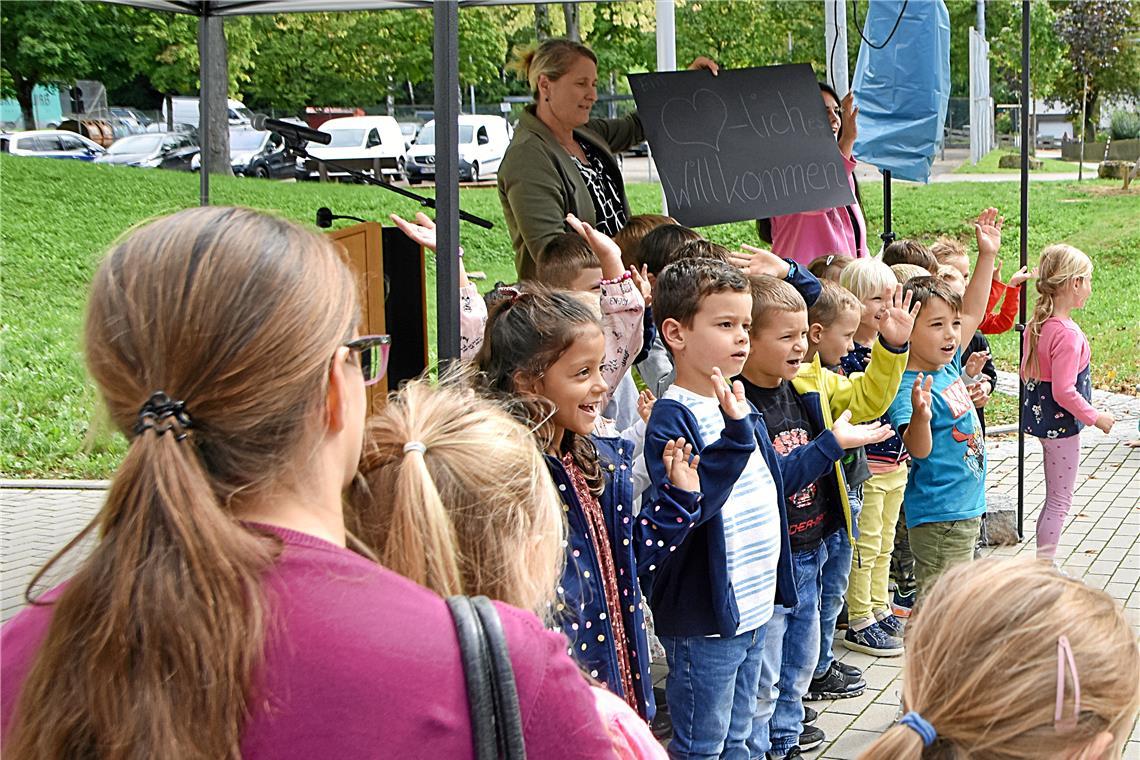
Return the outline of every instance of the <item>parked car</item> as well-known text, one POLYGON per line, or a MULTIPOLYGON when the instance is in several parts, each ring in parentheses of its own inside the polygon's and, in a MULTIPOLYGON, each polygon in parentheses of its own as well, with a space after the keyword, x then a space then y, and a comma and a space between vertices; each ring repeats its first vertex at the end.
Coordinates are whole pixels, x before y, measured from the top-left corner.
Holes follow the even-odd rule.
MULTIPOLYGON (((199 127, 199 97, 173 97, 172 101, 173 121, 177 124, 187 124, 195 127, 199 127)), ((251 122, 253 114, 242 102, 234 99, 227 99, 228 114, 227 116, 230 127, 248 126, 251 122)), ((160 120, 162 124, 167 124, 167 109, 164 101, 160 120)))
POLYGON ((97 159, 98 163, 116 164, 146 168, 160 168, 187 171, 198 154, 199 148, 192 132, 170 132, 168 133, 148 133, 121 138, 112 144, 106 154, 97 159))
POLYGON ((421 125, 415 122, 399 122, 400 129, 404 137, 405 151, 413 144, 418 134, 421 125))
POLYGON ((93 141, 74 132, 62 130, 34 130, 8 133, 0 136, 0 152, 17 155, 92 161, 105 153, 105 149, 93 141))
POLYGON ((130 134, 140 134, 146 132, 148 127, 152 123, 152 119, 137 109, 129 107, 111 107, 109 110, 110 114, 130 129, 130 134))
MULTIPOLYGON (((460 115, 458 119, 459 125, 459 168, 460 180, 476 182, 497 172, 511 139, 511 127, 502 116, 460 115)), ((405 166, 409 184, 416 184, 422 180, 433 180, 435 176, 435 120, 425 123, 414 144, 408 149, 405 166)))
POLYGON ((232 168, 236 175, 264 178, 293 178, 295 170, 295 157, 287 148, 283 137, 277 133, 248 129, 230 129, 230 152, 232 168))
MULTIPOLYGON (((389 116, 364 116, 331 119, 320 125, 320 131, 331 135, 331 142, 327 145, 308 143, 307 150, 313 158, 344 164, 349 168, 370 172, 374 171, 374 160, 379 159, 382 178, 387 181, 402 178, 404 173, 404 137, 396 120, 389 116)), ((312 160, 306 162, 303 174, 306 179, 316 179, 319 175, 316 161, 312 160)), ((328 177, 340 178, 349 177, 348 172, 326 166, 328 177)))

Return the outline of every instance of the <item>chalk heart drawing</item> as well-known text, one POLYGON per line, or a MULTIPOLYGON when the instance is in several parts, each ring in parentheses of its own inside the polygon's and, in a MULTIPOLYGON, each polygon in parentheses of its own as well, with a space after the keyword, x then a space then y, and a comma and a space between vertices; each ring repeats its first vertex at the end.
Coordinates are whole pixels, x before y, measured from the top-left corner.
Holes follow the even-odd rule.
POLYGON ((662 110, 662 124, 667 135, 677 144, 695 144, 704 145, 719 152, 719 141, 727 120, 727 106, 718 94, 709 89, 700 89, 695 92, 691 98, 674 98, 666 102, 662 110), (711 136, 706 124, 716 124, 711 136))

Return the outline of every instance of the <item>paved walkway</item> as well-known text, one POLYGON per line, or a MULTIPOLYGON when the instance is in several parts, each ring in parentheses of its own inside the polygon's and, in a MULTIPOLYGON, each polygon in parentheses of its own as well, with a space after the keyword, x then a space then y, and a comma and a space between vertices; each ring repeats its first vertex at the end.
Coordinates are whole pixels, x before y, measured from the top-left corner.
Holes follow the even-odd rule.
MULTIPOLYGON (((1062 537, 1058 558, 1067 572, 1109 592, 1123 606, 1134 629, 1140 631, 1140 449, 1126 447, 1123 442, 1136 438, 1140 399, 1113 396, 1110 400, 1119 420, 1112 436, 1088 429, 1082 436, 1082 461, 1073 510, 1062 537)), ((3 597, 0 619, 6 620, 22 606, 24 589, 38 567, 82 528, 100 506, 104 493, 96 482, 81 487, 46 487, 44 483, 0 481, 0 587, 3 597)), ((841 660, 863 668, 869 689, 859 698, 812 704, 820 713, 817 724, 830 738, 820 749, 808 754, 823 760, 843 760, 854 757, 894 721, 898 710, 902 668, 900 658, 878 661, 868 655, 847 651, 838 642, 835 649, 841 660)), ((1031 438, 1026 443, 1025 542, 1017 546, 995 548, 986 552, 997 556, 1032 555, 1034 520, 1044 498, 1039 444, 1031 438)), ((1016 437, 995 435, 988 445, 991 459, 987 493, 1004 498, 1016 498, 1016 437)), ((1127 760, 1140 760, 1140 726, 1133 733, 1124 755, 1127 760)), ((52 575, 56 580, 66 576, 66 564, 52 575)))

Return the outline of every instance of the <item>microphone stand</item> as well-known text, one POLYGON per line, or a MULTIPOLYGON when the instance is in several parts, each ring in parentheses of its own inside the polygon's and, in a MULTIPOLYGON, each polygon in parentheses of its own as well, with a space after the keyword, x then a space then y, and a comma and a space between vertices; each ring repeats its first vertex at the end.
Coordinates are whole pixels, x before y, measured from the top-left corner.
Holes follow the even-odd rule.
MULTIPOLYGON (((318 161, 330 168, 343 172, 364 183, 380 187, 415 201, 422 207, 436 209, 435 199, 420 195, 391 183, 387 183, 372 175, 361 171, 352 169, 328 160, 312 156, 306 149, 306 141, 298 140, 278 132, 285 139, 287 147, 295 154, 303 158, 318 161)), ((490 221, 464 211, 460 210, 459 215, 460 219, 486 229, 492 229, 494 224, 490 221)))

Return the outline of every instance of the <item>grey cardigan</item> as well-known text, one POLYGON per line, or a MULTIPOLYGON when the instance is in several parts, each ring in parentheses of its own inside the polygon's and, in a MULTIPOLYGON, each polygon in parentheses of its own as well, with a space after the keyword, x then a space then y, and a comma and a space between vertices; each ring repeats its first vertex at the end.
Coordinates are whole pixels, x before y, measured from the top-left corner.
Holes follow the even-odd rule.
MULTIPOLYGON (((597 222, 592 197, 571 157, 535 114, 535 105, 528 105, 524 111, 497 174, 498 192, 515 252, 516 268, 519 279, 534 279, 537 262, 546 244, 557 235, 568 231, 564 221, 566 214, 571 213, 592 224, 597 222)), ((617 185, 627 216, 629 208, 619 167, 613 153, 622 151, 645 139, 642 125, 636 112, 617 119, 594 119, 574 131, 575 137, 596 147, 617 179, 617 185)))

